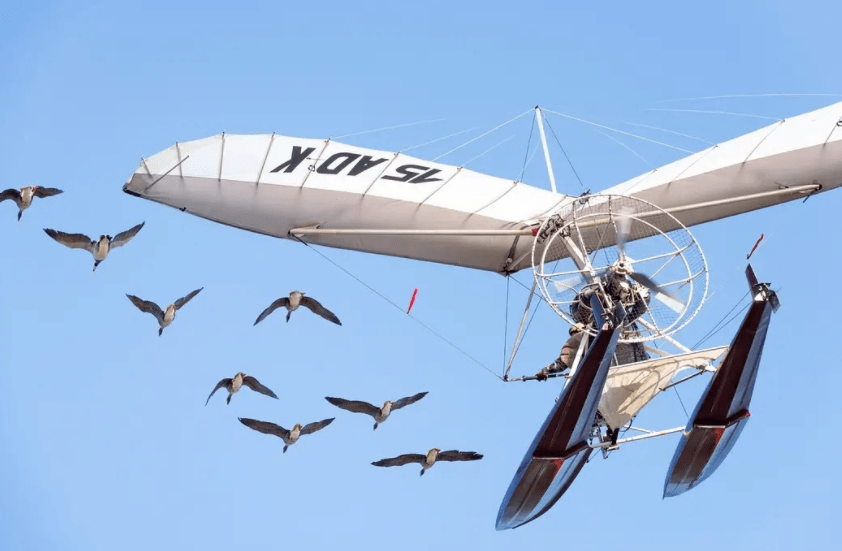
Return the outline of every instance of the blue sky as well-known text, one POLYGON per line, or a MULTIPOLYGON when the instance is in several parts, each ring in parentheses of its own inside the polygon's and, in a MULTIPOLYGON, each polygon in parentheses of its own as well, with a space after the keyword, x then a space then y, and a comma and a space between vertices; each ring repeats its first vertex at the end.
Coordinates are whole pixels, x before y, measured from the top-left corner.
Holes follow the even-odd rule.
MULTIPOLYGON (((706 109, 783 118, 839 101, 840 97, 739 98, 665 103, 661 100, 733 94, 842 92, 836 40, 842 7, 834 2, 664 2, 566 7, 549 2, 301 3, 40 2, 6 2, 0 9, 0 187, 58 186, 65 194, 37 202, 17 223, 11 203, 0 204, 0 234, 4 242, 0 287, 0 374, 5 384, 0 416, 0 549, 216 549, 344 545, 354 549, 390 546, 500 549, 555 544, 576 548, 597 542, 609 548, 782 549, 828 546, 840 483, 837 429, 840 378, 834 340, 842 328, 825 283, 837 279, 838 191, 691 229, 707 254, 712 296, 681 339, 693 345, 745 295, 744 257, 761 232, 767 236, 752 260, 759 275, 779 290, 783 307, 773 319, 746 431, 722 467, 698 489, 667 501, 660 498, 677 435, 626 446, 606 460, 595 457, 550 513, 518 531, 494 532, 497 509, 522 456, 560 389, 560 384, 504 384, 311 250, 297 244, 229 228, 128 196, 120 190, 141 160, 177 142, 218 134, 268 132, 316 139, 435 118, 443 121, 347 138, 347 144, 398 150, 468 128, 489 128, 537 104, 696 151, 706 144, 629 125, 657 125, 716 143, 763 126, 764 119, 648 110, 654 108, 706 109), (53 243, 41 228, 111 235, 146 220, 140 235, 91 273, 91 257, 53 243), (416 468, 378 469, 370 461, 433 447, 479 451, 486 456, 477 463, 438 465, 421 479, 416 468), (330 395, 379 403, 424 390, 430 395, 372 431, 370 419, 337 410, 323 399, 330 395), (342 328, 302 311, 286 325, 281 311, 254 328, 254 318, 275 298, 301 287, 339 315, 342 328), (239 425, 237 415, 290 425, 336 416, 335 423, 281 453, 282 442, 239 425), (159 339, 154 318, 133 308, 126 292, 164 305, 198 287, 205 287, 159 339), (244 390, 226 407, 223 392, 203 406, 215 382, 242 369, 277 392, 277 401, 244 390)), ((507 282, 496 274, 343 251, 321 251, 399 305, 420 289, 413 314, 498 373, 502 371, 507 282)), ((597 191, 682 156, 675 150, 618 136, 646 162, 587 126, 557 118, 549 118, 586 188, 597 191)), ((518 354, 513 372, 532 373, 554 359, 567 326, 543 304, 518 354)), ((530 117, 484 141, 514 137, 469 168, 503 177, 516 177, 522 168, 530 117)), ((674 392, 656 398, 638 423, 664 429, 687 421, 674 392)), ((558 148, 552 150, 560 192, 583 191, 558 148)), ((511 284, 507 344, 512 341, 527 294, 522 286, 511 284)), ((525 170, 528 184, 549 187, 540 155, 525 170)), ((679 391, 690 410, 707 380, 689 383, 679 391)), ((458 139, 412 151, 430 159, 459 144, 458 139)), ((739 319, 703 345, 730 343, 739 319)), ((460 165, 476 154, 466 149, 441 160, 460 165)))

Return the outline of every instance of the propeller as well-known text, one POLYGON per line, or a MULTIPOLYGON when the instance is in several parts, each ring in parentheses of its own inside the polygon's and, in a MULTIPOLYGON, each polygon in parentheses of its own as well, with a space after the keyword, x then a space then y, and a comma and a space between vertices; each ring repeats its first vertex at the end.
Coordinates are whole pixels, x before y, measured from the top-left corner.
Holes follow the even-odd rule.
MULTIPOLYGON (((619 262, 623 266, 625 274, 643 286, 654 292, 656 297, 660 299, 666 305, 675 311, 680 313, 684 305, 677 298, 674 294, 661 287, 653 280, 645 274, 633 271, 632 267, 633 263, 631 259, 626 256, 626 245, 630 234, 632 221, 631 218, 632 210, 626 206, 618 208, 617 215, 612 217, 616 228, 617 245, 619 253, 619 262)), ((601 276, 612 268, 608 268, 602 272, 601 276)))

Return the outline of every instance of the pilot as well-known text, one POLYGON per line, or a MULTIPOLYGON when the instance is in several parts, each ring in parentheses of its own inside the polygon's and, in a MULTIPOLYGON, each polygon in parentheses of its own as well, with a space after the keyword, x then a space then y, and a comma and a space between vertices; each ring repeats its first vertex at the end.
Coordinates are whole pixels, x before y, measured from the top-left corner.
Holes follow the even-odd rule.
POLYGON ((544 381, 548 379, 547 375, 553 373, 560 373, 570 368, 575 358, 582 339, 585 334, 585 325, 581 323, 577 323, 570 328, 569 332, 570 338, 563 344, 559 357, 552 363, 538 372, 535 376, 537 380, 544 381))

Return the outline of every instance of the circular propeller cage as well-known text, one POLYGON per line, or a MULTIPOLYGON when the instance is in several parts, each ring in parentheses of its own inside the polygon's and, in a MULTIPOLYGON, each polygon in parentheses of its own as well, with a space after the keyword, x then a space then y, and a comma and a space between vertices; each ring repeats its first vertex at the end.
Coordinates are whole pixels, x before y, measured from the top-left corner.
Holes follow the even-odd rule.
POLYGON ((619 341, 629 343, 655 340, 679 331, 697 314, 705 301, 708 287, 707 265, 701 248, 692 235, 674 216, 644 200, 628 196, 598 194, 580 197, 562 206, 540 226, 533 242, 532 258, 533 272, 543 297, 564 320, 571 324, 582 324, 591 336, 597 333, 590 305, 590 296, 595 292, 606 312, 613 311, 618 300, 625 305, 626 315, 619 341))

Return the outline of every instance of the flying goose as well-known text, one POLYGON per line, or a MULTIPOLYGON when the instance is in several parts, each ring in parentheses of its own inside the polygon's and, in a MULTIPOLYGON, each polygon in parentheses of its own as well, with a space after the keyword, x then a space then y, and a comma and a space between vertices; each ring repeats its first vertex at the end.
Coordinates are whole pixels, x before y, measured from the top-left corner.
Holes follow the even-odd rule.
POLYGON ((13 200, 19 208, 17 219, 20 221, 23 211, 30 207, 34 197, 43 198, 50 197, 64 192, 56 188, 48 188, 37 186, 26 186, 19 189, 9 188, 0 193, 0 202, 4 201, 8 199, 13 200))
POLYGON ((450 450, 442 452, 437 448, 432 448, 427 452, 426 456, 422 454, 406 454, 395 457, 372 462, 373 466, 387 467, 402 466, 411 463, 418 463, 422 465, 420 476, 423 476, 425 470, 429 469, 438 461, 470 461, 482 459, 483 455, 473 452, 466 452, 454 450, 450 450))
POLYGON ((122 246, 129 242, 140 230, 144 226, 145 222, 143 222, 126 231, 118 233, 116 236, 103 235, 96 241, 90 239, 87 235, 78 233, 70 234, 52 229, 43 229, 49 236, 58 242, 70 248, 83 249, 88 251, 93 254, 95 260, 93 270, 94 272, 97 267, 107 256, 112 249, 122 246))
POLYGON ((163 329, 169 326, 175 318, 176 312, 186 304, 204 288, 200 288, 177 300, 172 304, 168 305, 164 311, 154 302, 143 300, 133 295, 126 295, 135 306, 143 312, 151 314, 157 319, 160 327, 158 334, 161 336, 163 329))
POLYGON ((206 405, 217 390, 224 387, 228 391, 228 395, 226 403, 230 404, 231 397, 244 385, 252 390, 276 399, 278 398, 273 391, 259 382, 255 377, 246 375, 242 372, 238 372, 233 378, 222 378, 207 398, 206 405))
POLYGON ((288 447, 298 441, 299 437, 303 435, 311 434, 325 427, 334 421, 335 417, 316 422, 310 423, 304 426, 297 424, 293 426, 292 430, 288 430, 274 423, 245 418, 238 418, 241 423, 248 427, 261 433, 274 435, 282 438, 285 444, 282 452, 285 453, 288 447))
POLYGON ((324 318, 338 325, 342 325, 340 321, 336 315, 324 307, 316 300, 310 297, 304 297, 305 293, 301 291, 292 291, 288 297, 283 297, 276 300, 260 314, 254 324, 254 326, 280 307, 285 307, 288 311, 286 319, 288 323, 292 312, 300 306, 304 306, 324 318))
POLYGON ((353 412, 366 414, 372 416, 375 422, 372 430, 376 430, 379 424, 384 422, 389 416, 391 412, 412 404, 418 401, 425 396, 428 392, 422 392, 412 396, 403 398, 396 401, 385 401, 382 407, 379 408, 373 405, 363 401, 353 401, 332 397, 326 397, 325 399, 332 404, 342 409, 353 412))

